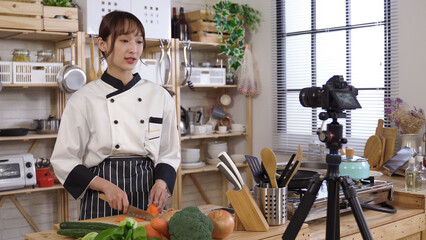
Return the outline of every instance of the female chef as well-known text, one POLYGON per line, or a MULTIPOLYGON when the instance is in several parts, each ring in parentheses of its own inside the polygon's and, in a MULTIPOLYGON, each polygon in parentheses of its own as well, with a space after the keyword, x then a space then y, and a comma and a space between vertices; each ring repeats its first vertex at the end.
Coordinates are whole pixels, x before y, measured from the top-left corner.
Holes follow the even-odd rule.
POLYGON ((76 199, 81 199, 80 219, 89 219, 126 213, 129 204, 145 210, 150 203, 158 204, 158 209, 161 211, 173 189, 176 177, 176 171, 180 163, 180 145, 177 127, 175 103, 169 93, 159 85, 143 79, 138 73, 132 75, 132 70, 140 59, 145 45, 145 32, 142 23, 130 12, 115 11, 104 16, 99 29, 98 46, 107 62, 107 69, 100 78, 87 84, 71 96, 63 113, 57 139, 51 159, 55 174, 66 190, 76 199), (105 193, 108 204, 97 197, 100 192, 105 193))

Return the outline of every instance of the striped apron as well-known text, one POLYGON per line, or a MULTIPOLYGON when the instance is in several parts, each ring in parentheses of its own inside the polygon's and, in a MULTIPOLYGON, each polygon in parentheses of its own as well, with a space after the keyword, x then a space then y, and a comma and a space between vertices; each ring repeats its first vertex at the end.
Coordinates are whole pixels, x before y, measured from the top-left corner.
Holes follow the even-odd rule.
MULTIPOLYGON (((153 185, 153 163, 150 158, 139 156, 122 156, 118 157, 109 157, 107 158, 97 166, 88 169, 98 176, 111 182, 123 190, 128 195, 129 204, 141 209, 147 209, 149 197, 149 192, 153 185)), ((96 191, 88 188, 80 203, 80 220, 96 218, 122 214, 122 212, 111 208, 108 203, 98 198, 99 191, 96 191)))

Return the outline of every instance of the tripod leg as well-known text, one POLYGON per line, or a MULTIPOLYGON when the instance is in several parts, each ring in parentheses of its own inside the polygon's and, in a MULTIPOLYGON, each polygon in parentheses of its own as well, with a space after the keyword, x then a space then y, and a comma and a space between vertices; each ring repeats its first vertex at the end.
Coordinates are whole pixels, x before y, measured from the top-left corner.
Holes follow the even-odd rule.
POLYGON ((351 209, 353 213, 357 223, 359 229, 364 240, 368 240, 373 239, 372 235, 369 229, 358 198, 355 190, 353 187, 354 184, 352 180, 348 176, 344 176, 340 178, 340 182, 342 186, 343 191, 345 195, 345 198, 349 201, 351 209))
POLYGON ((309 212, 312 207, 323 181, 322 175, 318 175, 320 174, 314 176, 307 190, 307 191, 301 199, 301 201, 284 233, 281 238, 287 240, 292 240, 296 238, 299 232, 301 227, 305 220, 309 212))
POLYGON ((328 195, 327 204, 326 237, 327 240, 336 240, 340 239, 340 217, 339 219, 340 209, 339 193, 340 187, 339 182, 339 178, 333 175, 334 176, 326 176, 327 184, 328 195))

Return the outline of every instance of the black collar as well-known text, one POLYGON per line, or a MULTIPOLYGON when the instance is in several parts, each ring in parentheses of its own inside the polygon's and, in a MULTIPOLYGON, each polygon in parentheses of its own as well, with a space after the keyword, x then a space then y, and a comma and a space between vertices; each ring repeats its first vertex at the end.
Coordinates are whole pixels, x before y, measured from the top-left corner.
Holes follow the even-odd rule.
POLYGON ((122 81, 114 77, 107 73, 107 71, 104 71, 103 75, 101 76, 101 80, 118 90, 111 93, 110 93, 105 97, 108 98, 117 95, 126 91, 130 89, 140 81, 141 79, 140 75, 137 73, 133 74, 133 79, 125 85, 124 85, 122 81))

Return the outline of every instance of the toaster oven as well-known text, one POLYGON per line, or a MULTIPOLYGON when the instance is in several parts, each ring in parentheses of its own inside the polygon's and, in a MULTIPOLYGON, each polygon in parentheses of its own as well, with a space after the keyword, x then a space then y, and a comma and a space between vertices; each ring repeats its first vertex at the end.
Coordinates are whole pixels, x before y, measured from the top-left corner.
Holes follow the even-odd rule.
POLYGON ((28 153, 23 153, 25 154, 7 155, 0 156, 0 191, 14 189, 23 188, 27 186, 32 186, 36 185, 36 180, 35 159, 33 155, 28 153))

